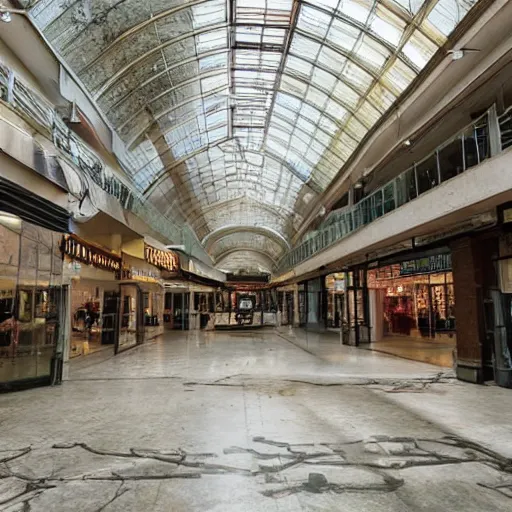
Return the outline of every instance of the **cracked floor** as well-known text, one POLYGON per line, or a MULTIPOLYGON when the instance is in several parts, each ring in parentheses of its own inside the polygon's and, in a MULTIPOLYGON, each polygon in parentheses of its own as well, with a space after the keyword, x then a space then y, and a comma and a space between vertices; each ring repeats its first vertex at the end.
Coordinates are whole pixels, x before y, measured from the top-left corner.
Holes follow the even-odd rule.
POLYGON ((0 396, 0 511, 18 512, 233 511, 358 511, 398 512, 413 511, 508 511, 512 509, 512 411, 510 390, 457 382, 446 369, 340 345, 303 331, 266 332, 168 333, 159 340, 114 357, 104 352, 71 362, 68 379, 63 385, 0 396))

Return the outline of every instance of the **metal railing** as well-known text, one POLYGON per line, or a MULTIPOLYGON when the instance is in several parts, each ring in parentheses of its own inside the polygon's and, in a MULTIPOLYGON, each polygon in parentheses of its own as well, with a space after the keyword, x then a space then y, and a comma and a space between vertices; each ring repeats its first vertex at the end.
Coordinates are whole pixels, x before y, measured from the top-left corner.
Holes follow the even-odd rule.
POLYGON ((289 252, 278 262, 277 271, 283 272, 288 270, 342 239, 386 214, 395 210, 448 180, 453 178, 512 145, 512 107, 497 117, 494 105, 484 114, 440 146, 426 157, 412 166, 356 204, 345 208, 336 213, 335 221, 331 219, 311 236, 289 252))

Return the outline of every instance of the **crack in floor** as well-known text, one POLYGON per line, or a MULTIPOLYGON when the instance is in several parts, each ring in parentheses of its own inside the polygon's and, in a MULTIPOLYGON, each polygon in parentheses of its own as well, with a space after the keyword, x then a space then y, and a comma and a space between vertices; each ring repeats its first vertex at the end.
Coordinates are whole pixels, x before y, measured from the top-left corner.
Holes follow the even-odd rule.
POLYGON ((100 457, 134 460, 133 473, 111 468, 105 475, 105 469, 69 476, 57 476, 53 473, 46 477, 31 476, 12 469, 11 464, 18 463, 33 450, 28 447, 15 450, 0 463, 0 479, 11 478, 25 483, 25 487, 11 496, 0 498, 1 508, 22 502, 24 510, 30 510, 32 500, 48 490, 70 482, 85 481, 119 482, 113 497, 94 512, 100 512, 131 489, 124 485, 130 481, 157 481, 177 479, 198 479, 206 475, 239 475, 249 477, 263 477, 261 495, 275 499, 302 492, 310 493, 377 492, 387 493, 396 491, 406 483, 407 474, 402 472, 413 467, 454 465, 472 463, 484 464, 498 471, 501 476, 496 483, 478 482, 479 486, 512 499, 512 460, 474 442, 452 435, 436 438, 399 437, 375 435, 367 439, 337 443, 316 442, 299 444, 273 440, 260 436, 251 439, 255 446, 261 445, 275 448, 268 452, 252 447, 230 446, 223 450, 223 455, 249 454, 256 462, 256 468, 252 464, 248 467, 214 463, 208 460, 218 458, 218 454, 211 452, 189 452, 180 448, 169 450, 131 448, 127 451, 120 451, 96 448, 83 442, 57 443, 52 446, 52 450, 60 451, 79 449, 100 457), (169 465, 169 470, 154 474, 147 473, 148 467, 137 466, 138 462, 152 460, 169 465), (364 483, 343 480, 349 478, 345 472, 351 468, 378 480, 364 483), (330 475, 330 480, 322 473, 322 469, 330 475))
POLYGON ((386 378, 374 379, 352 380, 341 382, 322 382, 300 379, 245 378, 245 374, 236 374, 221 378, 214 381, 191 381, 183 382, 183 386, 228 387, 238 388, 247 387, 257 387, 262 385, 268 385, 299 384, 320 387, 363 387, 388 393, 420 393, 428 391, 432 384, 452 384, 458 381, 450 372, 439 372, 431 377, 423 377, 399 379, 394 378, 390 379, 386 378), (232 381, 236 378, 241 378, 241 381, 232 381))

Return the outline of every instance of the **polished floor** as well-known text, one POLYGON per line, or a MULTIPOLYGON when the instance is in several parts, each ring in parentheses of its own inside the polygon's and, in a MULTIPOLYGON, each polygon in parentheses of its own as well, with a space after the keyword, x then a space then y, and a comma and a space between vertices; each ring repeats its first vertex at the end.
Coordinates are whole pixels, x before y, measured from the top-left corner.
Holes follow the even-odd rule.
POLYGON ((381 341, 368 344, 361 345, 362 348, 397 356, 403 358, 441 366, 448 368, 453 367, 453 355, 456 343, 450 343, 418 339, 410 337, 390 336, 386 336, 381 341))
POLYGON ((492 512, 512 510, 512 425, 511 390, 465 384, 453 379, 448 369, 341 345, 320 335, 270 330, 247 332, 169 332, 160 339, 114 357, 105 351, 71 361, 68 379, 63 385, 0 396, 0 510, 12 512, 145 512, 374 511, 379 512, 434 511, 492 512))

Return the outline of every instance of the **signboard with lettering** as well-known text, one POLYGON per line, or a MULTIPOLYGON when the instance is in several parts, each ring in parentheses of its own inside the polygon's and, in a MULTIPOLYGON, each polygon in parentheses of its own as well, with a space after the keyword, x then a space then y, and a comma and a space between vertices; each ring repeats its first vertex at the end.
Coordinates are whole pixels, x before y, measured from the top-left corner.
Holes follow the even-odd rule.
POLYGON ((177 272, 179 269, 179 259, 177 254, 173 252, 169 251, 164 251, 153 247, 145 243, 145 258, 147 262, 159 268, 166 270, 170 272, 177 272))
POLYGON ((144 260, 130 256, 124 253, 123 254, 123 266, 121 280, 130 280, 142 282, 162 284, 162 278, 160 270, 158 268, 144 260))
POLYGON ((69 258, 100 269, 118 273, 121 269, 121 258, 116 255, 89 244, 74 235, 66 235, 62 238, 61 247, 62 253, 69 258))
POLYGON ((400 263, 400 275, 402 276, 419 274, 440 272, 451 271, 451 254, 439 254, 437 255, 431 256, 414 260, 411 260, 400 263))

